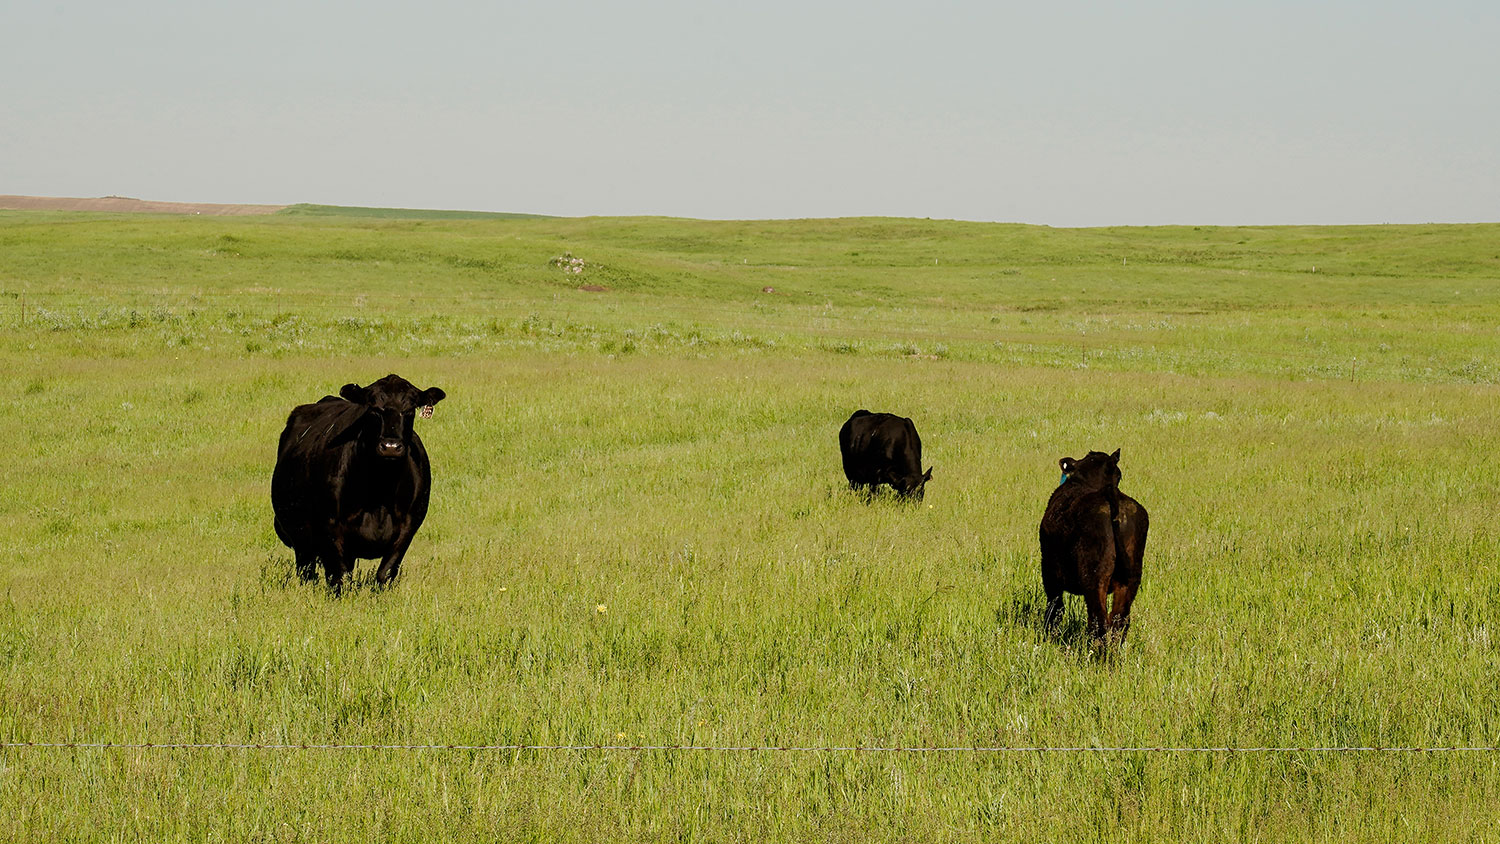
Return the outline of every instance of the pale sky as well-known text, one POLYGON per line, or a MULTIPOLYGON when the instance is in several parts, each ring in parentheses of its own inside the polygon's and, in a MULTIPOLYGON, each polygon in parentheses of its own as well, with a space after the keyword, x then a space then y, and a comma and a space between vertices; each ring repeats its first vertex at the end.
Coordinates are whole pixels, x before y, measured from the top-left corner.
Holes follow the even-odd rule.
POLYGON ((710 218, 910 216, 1060 225, 1381 223, 1500 221, 1500 1, 1465 0, 1409 2, 1002 2, 766 0, 751 3, 555 0, 526 2, 217 2, 4 0, 0 13, 0 193, 238 203, 316 203, 528 212, 571 216, 644 214, 710 218))

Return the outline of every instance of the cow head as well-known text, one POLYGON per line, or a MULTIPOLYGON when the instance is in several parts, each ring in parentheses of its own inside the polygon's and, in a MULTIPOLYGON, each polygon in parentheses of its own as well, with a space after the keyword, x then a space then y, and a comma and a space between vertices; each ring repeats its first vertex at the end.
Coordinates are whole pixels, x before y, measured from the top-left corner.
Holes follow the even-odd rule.
POLYGON ((361 427, 368 426, 367 430, 378 430, 378 437, 375 441, 376 455, 386 458, 400 458, 406 456, 413 430, 413 422, 418 409, 434 405, 445 397, 444 390, 434 387, 421 391, 401 377, 391 374, 366 387, 351 383, 341 388, 340 395, 348 401, 364 406, 367 410, 361 420, 361 427))
POLYGON ((923 500, 925 489, 925 483, 932 478, 932 468, 930 467, 922 474, 899 477, 891 477, 888 481, 898 494, 907 497, 913 498, 918 501, 923 500))
POLYGON ((1120 449, 1108 455, 1101 452, 1092 451, 1079 461, 1069 457, 1062 458, 1059 462, 1064 478, 1064 483, 1076 483, 1085 488, 1092 489, 1102 489, 1108 487, 1117 487, 1121 476, 1118 465, 1120 449))

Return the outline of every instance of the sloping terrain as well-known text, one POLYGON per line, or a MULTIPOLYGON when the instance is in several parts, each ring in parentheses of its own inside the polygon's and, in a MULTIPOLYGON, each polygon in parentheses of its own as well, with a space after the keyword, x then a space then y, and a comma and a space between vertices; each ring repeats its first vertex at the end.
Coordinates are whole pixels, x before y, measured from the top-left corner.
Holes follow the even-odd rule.
POLYGON ((1500 449, 1500 225, 1084 229, 900 219, 702 221, 643 218, 422 220, 300 214, 260 217, 3 212, 0 220, 0 455, 0 778, 0 841, 988 841, 1222 842, 1500 842, 1500 638, 1495 627, 1500 494, 1484 456, 1500 449), (431 508, 392 588, 374 589, 369 561, 341 598, 300 580, 274 529, 268 493, 279 434, 292 407, 393 372, 448 394, 431 418, 414 421, 432 460, 431 508), (1063 458, 1120 448, 1124 490, 1150 510, 1151 528, 1127 646, 1091 654, 1077 595, 1054 633, 1045 628, 1036 528, 1063 458), (912 416, 934 475, 919 505, 852 493, 841 469, 836 432, 856 407, 912 416))
POLYGON ((122 212, 227 216, 266 215, 275 213, 287 207, 283 205, 223 204, 152 201, 118 196, 83 198, 0 195, 0 210, 122 212))

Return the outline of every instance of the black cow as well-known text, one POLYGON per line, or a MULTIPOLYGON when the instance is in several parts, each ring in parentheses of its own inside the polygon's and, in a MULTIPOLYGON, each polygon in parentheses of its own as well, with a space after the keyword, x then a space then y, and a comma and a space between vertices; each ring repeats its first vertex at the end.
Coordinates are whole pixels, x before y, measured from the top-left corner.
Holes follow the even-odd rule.
POLYGON ((1108 633, 1117 633, 1122 644, 1129 626, 1131 605, 1141 580, 1143 552, 1148 530, 1148 513, 1142 505, 1119 490, 1119 449, 1111 455, 1090 451, 1084 459, 1061 458, 1062 482, 1052 493, 1040 525, 1041 569, 1044 588, 1048 601, 1044 617, 1045 626, 1054 628, 1062 613, 1064 591, 1084 596, 1088 613, 1088 632, 1097 644, 1108 633))
POLYGON ((446 394, 439 388, 420 390, 394 373, 366 387, 346 383, 338 396, 327 396, 315 404, 302 405, 292 410, 280 440, 271 489, 276 534, 295 554, 297 571, 305 581, 316 577, 315 564, 321 560, 329 586, 337 590, 357 558, 381 558, 375 579, 382 586, 397 575, 401 561, 429 508, 430 466, 426 452, 412 425, 420 407, 425 417, 446 394))
POLYGON ((888 484, 901 496, 922 500, 926 482, 931 479, 931 467, 924 473, 921 467, 921 440, 911 419, 887 413, 873 413, 860 408, 841 427, 839 438, 844 471, 852 489, 863 487, 872 492, 882 483, 888 484))

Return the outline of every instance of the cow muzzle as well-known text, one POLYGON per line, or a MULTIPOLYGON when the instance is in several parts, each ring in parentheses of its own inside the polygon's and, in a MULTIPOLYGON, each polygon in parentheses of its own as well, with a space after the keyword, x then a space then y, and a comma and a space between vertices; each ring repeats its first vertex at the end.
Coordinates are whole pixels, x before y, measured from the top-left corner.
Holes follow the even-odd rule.
POLYGON ((404 442, 398 439, 390 439, 382 438, 377 444, 376 450, 378 455, 385 458, 398 458, 404 456, 406 452, 406 448, 404 442))

